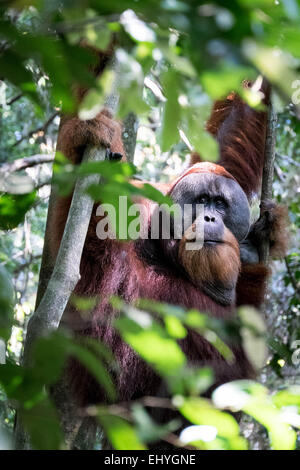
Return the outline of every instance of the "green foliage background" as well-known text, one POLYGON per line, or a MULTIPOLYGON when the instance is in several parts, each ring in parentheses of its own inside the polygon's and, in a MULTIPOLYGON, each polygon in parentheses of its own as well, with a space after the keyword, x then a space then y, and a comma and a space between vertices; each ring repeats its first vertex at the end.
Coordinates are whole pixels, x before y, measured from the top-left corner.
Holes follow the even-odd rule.
MULTIPOLYGON (((275 262, 264 314, 267 323, 269 356, 261 376, 260 384, 233 384, 239 406, 246 414, 242 426, 244 437, 231 415, 220 410, 232 406, 227 403, 219 404, 217 395, 211 402, 198 396, 210 385, 212 378, 209 370, 192 371, 184 367, 185 359, 175 341, 185 334, 187 317, 203 334, 214 333, 220 348, 226 340, 226 325, 213 325, 197 312, 184 313, 170 306, 156 306, 154 312, 164 319, 163 325, 152 319, 148 330, 140 326, 139 315, 149 315, 152 306, 145 305, 139 310, 117 303, 123 314, 116 326, 128 343, 164 377, 170 389, 170 403, 193 424, 214 426, 218 432, 216 438, 208 443, 201 440, 194 443, 195 447, 232 449, 253 448, 295 448, 297 436, 287 422, 299 429, 300 377, 297 350, 300 340, 299 194, 300 142, 299 103, 291 103, 300 67, 300 3, 295 0, 244 0, 207 2, 167 0, 121 1, 1 1, 0 12, 0 234, 0 337, 7 340, 6 366, 0 366, 0 415, 3 431, 0 427, 0 447, 8 447, 13 426, 14 410, 19 409, 35 448, 63 448, 63 438, 56 414, 45 387, 56 380, 68 355, 76 356, 95 374, 100 383, 113 394, 113 388, 104 366, 108 355, 95 346, 78 344, 68 336, 54 335, 37 345, 33 370, 26 370, 19 365, 28 318, 33 313, 44 236, 52 164, 45 163, 8 175, 1 172, 6 164, 31 155, 54 153, 59 122, 58 111, 78 113, 82 117, 93 117, 101 108, 111 83, 111 71, 96 81, 90 72, 95 56, 78 45, 80 40, 104 50, 115 36, 117 44, 117 56, 121 69, 119 116, 122 120, 131 111, 140 118, 134 162, 137 168, 119 166, 109 176, 106 168, 96 169, 108 177, 107 187, 97 194, 91 189, 91 194, 107 202, 115 202, 111 189, 117 186, 122 194, 133 194, 126 178, 133 173, 150 181, 166 181, 178 174, 187 163, 190 152, 187 142, 206 159, 216 160, 218 150, 215 142, 203 129, 214 99, 236 89, 252 105, 257 105, 257 96, 244 94, 240 81, 264 74, 273 84, 275 105, 279 116, 275 170, 274 197, 289 208, 291 240, 288 256, 282 261, 275 262), (78 110, 74 96, 75 86, 84 86, 90 90, 78 110), (165 353, 174 360, 172 372, 161 359, 165 353), (161 352, 156 359, 150 354, 153 343, 161 352), (294 419, 283 423, 282 417, 288 410, 294 419), (49 431, 46 436, 40 430, 46 421, 49 431), (245 393, 251 398, 244 403, 245 393)), ((165 428, 157 425, 147 414, 143 402, 129 404, 130 421, 114 414, 112 409, 100 407, 94 411, 114 448, 145 448, 147 444, 173 433, 178 424, 171 421, 165 428)), ((57 183, 62 188, 71 188, 77 173, 57 160, 57 183)), ((157 199, 158 195, 145 188, 145 195, 157 199)), ((82 167, 81 172, 96 171, 82 167)))

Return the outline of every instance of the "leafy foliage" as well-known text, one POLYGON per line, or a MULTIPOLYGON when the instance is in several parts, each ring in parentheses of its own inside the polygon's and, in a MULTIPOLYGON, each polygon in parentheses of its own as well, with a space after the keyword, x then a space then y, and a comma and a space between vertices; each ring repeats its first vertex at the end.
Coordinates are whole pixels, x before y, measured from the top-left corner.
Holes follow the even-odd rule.
MULTIPOLYGON (((163 403, 137 402, 85 411, 98 419, 114 449, 143 449, 160 438, 180 445, 192 445, 200 449, 245 449, 248 445, 230 411, 242 411, 260 423, 267 431, 273 449, 294 449, 299 425, 299 388, 289 386, 288 372, 299 376, 298 366, 300 333, 299 316, 299 155, 299 107, 297 78, 299 73, 300 6, 297 0, 240 0, 200 4, 196 1, 116 0, 62 1, 59 10, 56 2, 27 1, 1 2, 0 11, 0 163, 8 163, 28 155, 54 152, 58 123, 57 110, 79 114, 80 118, 91 119, 101 108, 113 82, 113 73, 110 69, 97 81, 91 72, 98 57, 91 50, 81 47, 82 40, 92 48, 105 50, 113 40, 121 72, 119 117, 124 118, 128 112, 137 113, 141 123, 137 139, 136 166, 116 163, 83 164, 75 169, 58 154, 54 165, 55 181, 63 194, 69 194, 77 177, 97 172, 104 180, 104 185, 88 188, 93 199, 118 205, 116 195, 143 196, 161 203, 170 202, 149 184, 138 188, 128 181, 137 175, 150 181, 165 180, 178 173, 191 150, 196 150, 205 160, 216 160, 218 153, 217 144, 205 130, 205 122, 213 100, 236 90, 254 106, 258 96, 241 93, 241 80, 255 79, 258 72, 265 75, 273 85, 275 102, 279 117, 275 171, 274 196, 289 207, 292 237, 290 251, 284 262, 276 261, 267 308, 267 330, 263 331, 255 313, 245 308, 240 313, 240 321, 235 324, 213 320, 201 312, 184 310, 168 305, 142 301, 134 308, 114 299, 114 306, 123 312, 114 323, 123 338, 166 382, 170 394, 163 403), (215 381, 211 370, 190 368, 177 342, 186 336, 188 329, 194 329, 208 340, 229 362, 233 359, 228 345, 233 338, 240 335, 250 359, 256 365, 258 347, 263 357, 267 341, 270 349, 268 363, 261 378, 269 388, 253 382, 239 382, 226 384, 215 391, 211 401, 201 397, 215 381), (153 405, 177 409, 183 418, 159 425, 149 416, 146 408, 153 405), (88 90, 78 108, 77 89, 88 90), (179 435, 174 435, 182 425, 184 418, 189 422, 179 435), (286 106, 293 95, 293 105, 286 106)), ((20 173, 33 181, 31 192, 15 195, 15 189, 2 191, 2 176, 0 172, 0 338, 7 341, 7 364, 0 366, 0 418, 11 432, 14 409, 18 411, 36 449, 62 449, 65 444, 57 413, 49 397, 48 389, 60 376, 67 358, 71 356, 84 364, 111 398, 115 398, 113 379, 107 371, 107 362, 113 368, 111 354, 101 344, 91 341, 83 344, 62 333, 39 339, 34 349, 32 366, 28 368, 18 365, 27 319, 33 310, 45 226, 50 170, 46 164, 20 173)), ((73 299, 79 309, 92 309, 83 299, 73 299)), ((259 432, 253 434, 256 447, 260 445, 259 432)))

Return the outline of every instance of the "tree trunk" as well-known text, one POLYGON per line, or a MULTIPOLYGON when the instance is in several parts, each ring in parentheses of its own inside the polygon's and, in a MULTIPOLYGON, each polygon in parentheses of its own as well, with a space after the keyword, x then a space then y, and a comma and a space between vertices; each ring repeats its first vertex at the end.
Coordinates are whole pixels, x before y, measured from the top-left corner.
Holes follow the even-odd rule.
MULTIPOLYGON (((95 446, 97 431, 99 431, 99 427, 94 418, 84 418, 80 427, 72 444, 72 448, 78 450, 92 450, 95 446)), ((136 144, 136 140, 138 127, 138 121, 137 116, 133 113, 129 113, 124 120, 123 127, 123 132, 122 136, 125 149, 126 153, 126 158, 128 162, 133 163, 134 157, 134 153, 136 144)))
POLYGON ((126 154, 127 162, 133 163, 134 159, 134 155, 136 144, 136 140, 138 128, 138 118, 134 113, 130 112, 124 120, 123 125, 123 132, 122 136, 126 154))
MULTIPOLYGON (((266 140, 264 160, 263 174, 262 178, 261 201, 261 207, 265 201, 272 198, 272 189, 274 173, 274 166, 276 151, 275 153, 276 137, 277 116, 273 107, 272 102, 270 102, 268 110, 266 140)), ((267 264, 269 256, 269 242, 266 240, 260 248, 259 256, 262 263, 267 264)))
MULTIPOLYGON (((46 234, 36 305, 36 309, 28 324, 22 364, 26 367, 30 364, 30 357, 32 346, 36 339, 46 335, 57 329, 71 294, 80 278, 80 261, 91 216, 94 202, 86 193, 86 189, 93 184, 100 184, 100 175, 93 174, 77 180, 64 232, 56 260, 54 265, 49 250, 49 229, 46 234)), ((62 380, 53 396, 58 407, 66 437, 67 445, 71 446, 75 431, 79 429, 81 423, 74 412, 74 405, 62 380)), ((17 416, 15 431, 15 443, 16 449, 30 449, 29 438, 17 416)), ((84 154, 83 161, 103 161, 106 157, 106 148, 87 148, 84 154)), ((118 104, 118 96, 116 90, 118 76, 113 86, 113 90, 106 102, 106 108, 114 114, 118 104)), ((52 189, 47 220, 47 230, 49 227, 49 222, 55 199, 55 193, 52 189)))

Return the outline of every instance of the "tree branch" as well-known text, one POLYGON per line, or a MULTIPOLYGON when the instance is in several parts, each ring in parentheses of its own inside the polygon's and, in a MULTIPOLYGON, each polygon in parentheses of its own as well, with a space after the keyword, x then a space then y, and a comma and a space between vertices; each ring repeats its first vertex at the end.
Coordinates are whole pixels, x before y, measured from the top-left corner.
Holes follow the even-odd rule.
POLYGON ((29 168, 41 164, 46 163, 50 163, 54 161, 54 154, 36 154, 31 156, 18 159, 12 162, 7 162, 0 165, 0 174, 10 174, 14 172, 29 168))
POLYGON ((136 144, 136 140, 138 128, 138 118, 134 113, 130 112, 124 120, 123 125, 123 132, 122 136, 126 154, 127 160, 128 162, 133 163, 136 144))
MULTIPOLYGON (((268 110, 267 122, 266 139, 264 161, 263 174, 262 178, 261 201, 261 216, 262 214, 262 207, 264 202, 272 198, 272 188, 274 172, 275 154, 276 134, 277 116, 275 112, 271 102, 270 102, 268 110)), ((267 264, 269 256, 269 242, 267 239, 260 248, 259 256, 261 263, 267 264)))
POLYGON ((276 152, 276 158, 279 158, 285 160, 295 166, 299 168, 300 168, 300 163, 295 160, 287 155, 282 155, 276 152))
MULTIPOLYGON (((74 431, 73 434, 73 442, 70 442, 68 445, 75 449, 79 449, 83 450, 92 448, 94 444, 97 428, 98 427, 96 423, 88 417, 84 417, 82 423, 77 432, 75 439, 74 438, 74 431)), ((127 160, 132 163, 134 158, 134 154, 136 143, 136 139, 138 127, 138 121, 137 117, 134 113, 130 112, 124 120, 123 125, 123 131, 122 136, 126 154, 127 160)), ((67 426, 70 427, 70 423, 66 422, 67 426)), ((61 386, 60 387, 59 393, 62 393, 61 386)), ((73 413, 74 416, 74 410, 73 413)))
MULTIPOLYGON (((57 257, 54 269, 45 293, 35 313, 29 322, 26 341, 26 346, 24 352, 24 365, 29 363, 29 355, 31 347, 35 339, 57 329, 70 296, 80 278, 80 274, 79 270, 81 257, 90 219, 94 202, 86 193, 87 188, 94 184, 98 184, 100 179, 98 175, 93 174, 78 180, 76 184, 71 205, 59 251, 57 257)), ((84 161, 103 161, 105 158, 106 148, 97 149, 91 148, 85 151, 84 161)))
POLYGON ((8 101, 7 101, 6 105, 9 106, 10 106, 15 102, 22 98, 24 96, 23 93, 21 93, 17 95, 8 101))
POLYGON ((30 255, 28 260, 23 263, 20 263, 14 270, 14 276, 16 276, 22 271, 25 269, 29 268, 32 263, 41 258, 42 255, 40 254, 36 254, 38 255, 30 255))
MULTIPOLYGON (((80 278, 80 261, 91 216, 94 202, 86 192, 89 186, 100 183, 100 175, 92 174, 77 180, 74 191, 63 236, 53 270, 52 269, 48 241, 43 253, 42 267, 48 266, 49 270, 46 276, 42 275, 42 283, 40 280, 36 310, 28 324, 23 357, 23 366, 29 366, 31 362, 31 351, 35 340, 50 333, 58 327, 68 301, 71 294, 80 278), (48 279, 47 288, 44 282, 48 279)), ((29 438, 18 418, 17 420, 15 439, 17 449, 30 448, 29 438)), ((103 161, 106 157, 106 148, 90 148, 85 149, 83 161, 103 161)), ((114 83, 112 92, 106 103, 106 108, 114 114, 118 104, 118 98, 115 87, 118 83, 114 83)), ((56 196, 54 191, 52 191, 48 214, 53 212, 53 206, 56 196)), ((72 402, 67 418, 71 416, 74 409, 72 402)), ((66 386, 62 382, 62 393, 66 393, 66 386)), ((69 428, 76 424, 72 419, 69 428)), ((69 431, 74 433, 74 428, 69 431)), ((47 224, 49 226, 49 214, 47 224)))
POLYGON ((26 135, 23 136, 17 141, 12 145, 13 148, 17 146, 24 140, 26 140, 33 136, 33 135, 38 133, 41 132, 46 133, 49 126, 55 118, 56 117, 59 115, 59 111, 55 111, 43 125, 31 131, 26 135))

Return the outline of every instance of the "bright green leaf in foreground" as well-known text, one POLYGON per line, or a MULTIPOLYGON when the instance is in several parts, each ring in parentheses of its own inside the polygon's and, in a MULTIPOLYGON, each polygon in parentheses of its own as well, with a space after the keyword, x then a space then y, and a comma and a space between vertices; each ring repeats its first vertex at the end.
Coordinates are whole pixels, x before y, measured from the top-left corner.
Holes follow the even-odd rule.
POLYGON ((237 421, 232 416, 227 413, 224 413, 214 408, 207 399, 196 398, 189 398, 183 399, 183 404, 179 406, 179 410, 185 418, 189 420, 192 423, 200 425, 205 425, 203 424, 214 426, 217 430, 219 435, 225 437, 232 437, 239 434, 239 427, 237 421))
MULTIPOLYGON (((223 385, 214 391, 213 396, 213 400, 217 407, 225 407, 235 411, 241 410, 252 417, 260 423, 267 429, 271 443, 273 450, 291 450, 295 448, 296 438, 296 434, 289 424, 285 421, 283 412, 275 407, 270 396, 268 394, 268 390, 261 384, 247 380, 241 380, 228 383, 223 385)), ((295 400, 295 405, 298 399, 296 395, 295 400)))
POLYGON ((165 74, 163 78, 164 93, 167 99, 164 110, 163 119, 161 138, 161 145, 162 151, 168 151, 170 147, 179 141, 179 130, 178 128, 180 120, 180 113, 181 109, 178 100, 179 86, 178 75, 174 70, 170 68, 165 74))
POLYGON ((135 430, 132 425, 125 420, 117 416, 110 415, 100 411, 98 415, 98 419, 100 424, 103 428, 106 435, 114 449, 119 450, 145 450, 147 449, 143 443, 140 440, 135 430))
POLYGON ((180 347, 174 339, 168 336, 164 328, 147 313, 125 304, 118 299, 113 299, 112 302, 115 307, 125 312, 127 316, 120 317, 115 320, 114 325, 120 333, 123 339, 144 359, 157 371, 164 376, 169 376, 174 374, 182 368, 186 362, 185 356, 180 347))
POLYGON ((0 195, 0 229, 5 230, 9 230, 14 228, 18 226, 24 219, 26 213, 33 205, 36 199, 36 193, 35 191, 28 194, 20 195, 6 194, 0 195))
POLYGON ((229 414, 216 409, 212 406, 208 400, 200 398, 183 398, 179 397, 174 399, 176 404, 178 401, 178 408, 182 415, 192 423, 198 425, 208 426, 216 429, 217 440, 211 442, 209 447, 207 443, 199 442, 193 442, 193 444, 201 448, 224 449, 246 449, 247 445, 246 440, 239 435, 239 426, 236 420, 229 414))
POLYGON ((298 408, 298 413, 300 413, 300 386, 294 385, 296 386, 292 386, 287 389, 279 391, 271 397, 272 401, 275 405, 276 407, 281 408, 287 406, 293 406, 298 408))
POLYGON ((4 340, 8 340, 10 336, 11 328, 13 321, 13 313, 14 295, 13 286, 10 279, 9 275, 3 266, 0 266, 0 338, 3 338, 4 340))
POLYGON ((60 450, 63 445, 63 437, 57 412, 50 400, 45 398, 44 400, 38 403, 29 410, 25 409, 20 410, 20 414, 19 417, 28 433, 29 432, 33 448, 37 450, 60 450))
POLYGON ((241 93, 243 80, 252 80, 256 78, 256 75, 253 69, 249 67, 239 66, 235 66, 232 64, 229 65, 231 66, 225 65, 214 70, 210 69, 203 72, 201 75, 200 79, 205 89, 210 96, 214 99, 220 99, 221 97, 225 97, 234 90, 241 93))
POLYGON ((138 403, 134 403, 132 406, 132 414, 137 428, 137 432, 142 442, 155 442, 162 438, 171 432, 173 432, 178 429, 181 423, 178 419, 170 421, 165 424, 157 424, 147 412, 143 406, 138 403))
POLYGON ((120 318, 115 321, 116 327, 125 341, 144 359, 162 375, 172 375, 186 363, 186 358, 178 344, 172 339, 167 337, 162 327, 154 323, 143 328, 137 324, 134 320, 127 318, 120 318))

